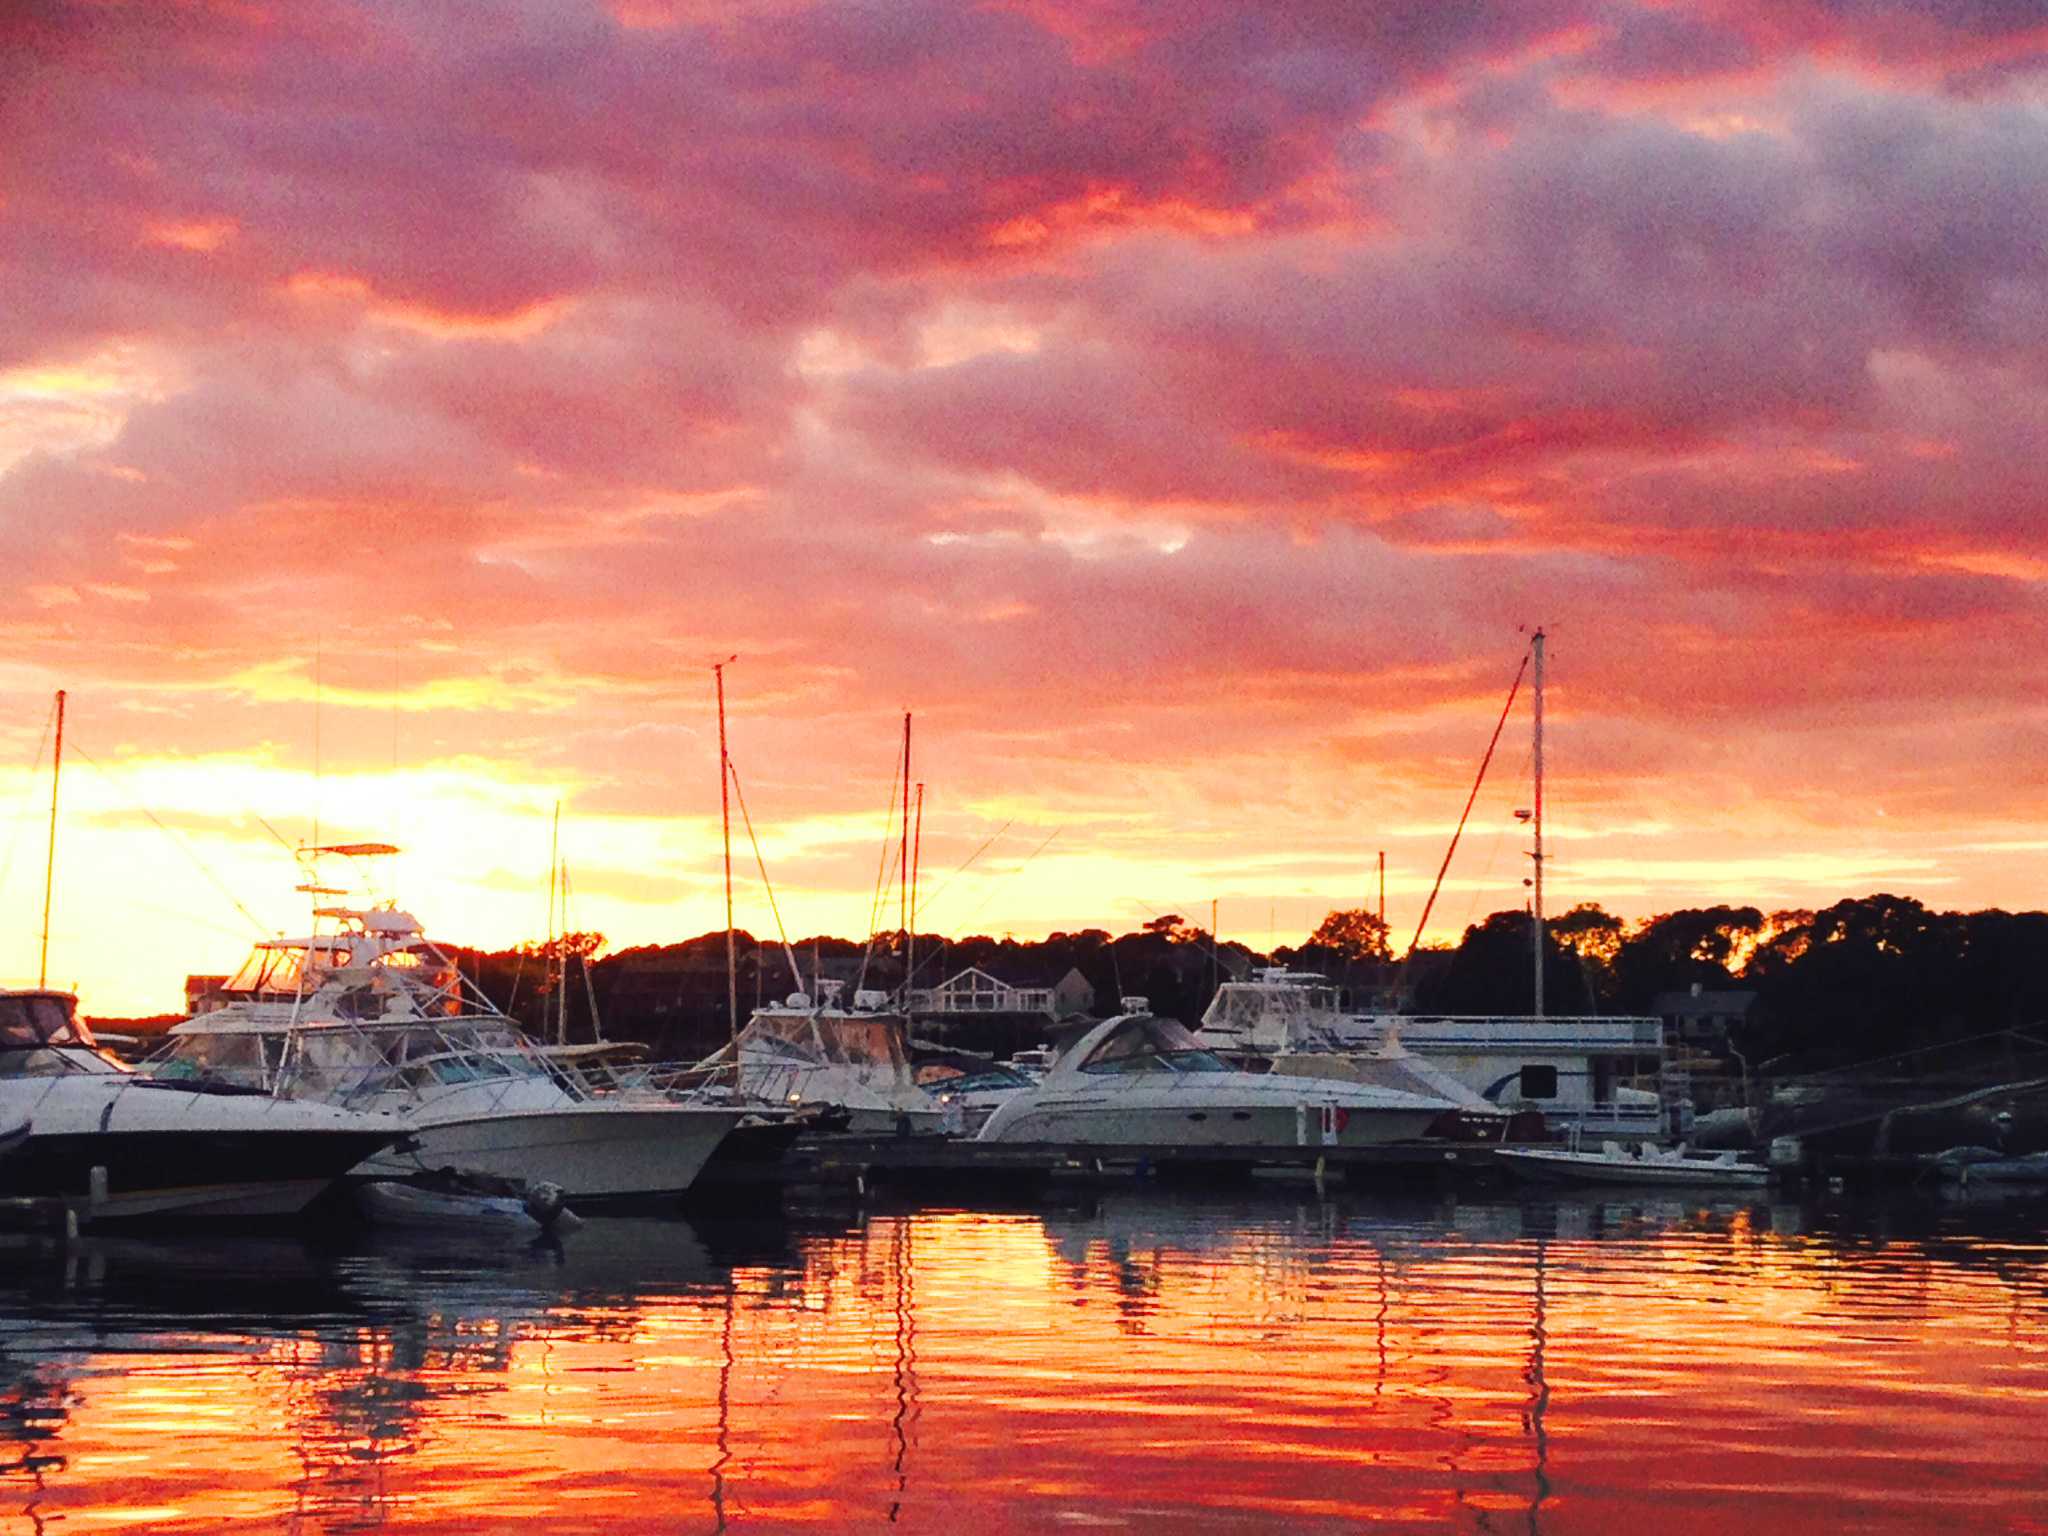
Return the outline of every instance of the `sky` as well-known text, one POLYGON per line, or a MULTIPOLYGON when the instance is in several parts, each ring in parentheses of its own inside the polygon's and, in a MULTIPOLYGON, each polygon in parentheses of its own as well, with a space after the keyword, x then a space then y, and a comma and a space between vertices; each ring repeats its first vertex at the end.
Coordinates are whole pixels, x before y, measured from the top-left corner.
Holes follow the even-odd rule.
MULTIPOLYGON (((517 3, 26 0, 0 18, 0 905, 0 972, 37 976, 54 689, 69 693, 48 973, 100 1014, 175 1010, 184 974, 233 968, 250 937, 305 925, 296 844, 376 837, 407 849, 373 877, 447 941, 496 946, 545 933, 555 806, 573 922, 624 948, 723 927, 713 663, 726 657, 732 760, 790 934, 868 932, 904 710, 923 783, 922 929, 1030 935, 1183 914, 1255 946, 1298 941, 1330 907, 1376 903, 1380 850, 1396 944, 1410 936, 1532 628, 1547 630, 1547 907, 1593 901, 1631 918, 1719 900, 1797 908, 1887 889, 1945 908, 2039 907, 2048 866, 2048 481, 2048 15, 2037 0, 1555 0, 1478 4, 545 0, 517 3)), ((1524 692, 1430 924, 1434 939, 1522 899, 1530 725, 1524 692)), ((739 923, 776 931, 741 825, 739 923)))

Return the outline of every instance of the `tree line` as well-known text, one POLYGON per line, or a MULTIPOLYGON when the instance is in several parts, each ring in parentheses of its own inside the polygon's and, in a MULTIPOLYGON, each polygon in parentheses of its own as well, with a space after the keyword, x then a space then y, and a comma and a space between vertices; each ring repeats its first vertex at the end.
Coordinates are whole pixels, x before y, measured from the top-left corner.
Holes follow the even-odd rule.
MULTIPOLYGON (((1811 911, 1721 905, 1675 910, 1632 922, 1587 903, 1547 920, 1543 954, 1547 1013, 1655 1013, 1659 995, 1701 989, 1755 994, 1732 1043, 1754 1067, 1801 1071, 1911 1051, 2048 1021, 2048 912, 1938 912, 1909 897, 1878 893, 1811 911)), ((1299 945, 1260 952, 1169 914, 1119 936, 1094 927, 1030 942, 989 936, 916 935, 917 987, 928 987, 972 965, 1015 985, 1050 986, 1072 968, 1094 988, 1096 1015, 1114 1012, 1123 996, 1142 995, 1154 1011, 1194 1024, 1220 982, 1272 964, 1320 974, 1347 990, 1352 1007, 1464 1014, 1521 1014, 1532 1007, 1534 950, 1527 911, 1500 911, 1468 927, 1458 942, 1395 956, 1384 925, 1370 911, 1336 909, 1299 945)), ((726 948, 722 929, 678 944, 604 953, 603 935, 585 933, 496 953, 461 952, 465 971, 497 1003, 535 1030, 552 1034, 566 1007, 571 1039, 591 1039, 593 1011, 607 1038, 640 1040, 664 1056, 701 1055, 728 1038, 726 948)), ((819 973, 893 993, 903 982, 903 935, 885 933, 869 944, 821 935, 795 944, 796 978, 783 948, 737 935, 740 1022, 758 1001, 778 999, 819 973)), ((1005 1052, 1044 1035, 1045 1020, 976 1021, 962 1030, 1005 1052)))

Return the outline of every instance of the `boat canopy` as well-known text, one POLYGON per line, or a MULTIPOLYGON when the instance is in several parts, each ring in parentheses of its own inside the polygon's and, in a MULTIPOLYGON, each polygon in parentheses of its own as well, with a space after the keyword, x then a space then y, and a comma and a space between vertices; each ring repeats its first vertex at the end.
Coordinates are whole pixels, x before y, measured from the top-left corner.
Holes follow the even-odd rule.
POLYGON ((1267 1050, 1327 1046, 1341 1017, 1338 989, 1317 978, 1270 969, 1251 982, 1224 982, 1200 1021, 1205 1036, 1267 1050))
POLYGON ((880 1068, 907 1078, 909 1068, 904 1021, 895 1015, 761 1011, 757 1013, 742 1032, 738 1043, 742 1054, 758 1053, 815 1063, 880 1068))

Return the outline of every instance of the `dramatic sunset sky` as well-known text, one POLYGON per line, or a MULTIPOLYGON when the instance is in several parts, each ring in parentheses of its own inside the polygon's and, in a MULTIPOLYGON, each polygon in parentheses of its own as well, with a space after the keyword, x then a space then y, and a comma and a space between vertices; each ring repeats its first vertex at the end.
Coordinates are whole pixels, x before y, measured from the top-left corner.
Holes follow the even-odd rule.
MULTIPOLYGON (((791 933, 865 933, 902 710, 917 711, 929 929, 1027 934, 1220 908, 1225 936, 1296 941, 1331 905, 1360 903, 1384 847, 1396 941, 1405 943, 1532 624, 1549 626, 1552 906, 1593 899, 1630 917, 1718 899, 1800 907, 1886 889, 1961 908, 2048 901, 2048 21, 2039 0, 1540 0, 1518 3, 581 0, 450 6, 435 0, 28 0, 0 11, 0 691, 6 972, 35 978, 53 689, 71 690, 51 972, 99 1013, 172 1010, 185 972, 231 968, 254 933, 303 923, 288 844, 313 834, 399 841, 396 893, 452 942, 506 944, 544 929, 550 814, 559 799, 577 922, 625 946, 721 926, 713 661, 729 654, 733 751, 791 933)), ((1520 903, 1528 716, 1519 706, 1433 931, 1520 903)), ((740 921, 774 931, 751 880, 740 921)))

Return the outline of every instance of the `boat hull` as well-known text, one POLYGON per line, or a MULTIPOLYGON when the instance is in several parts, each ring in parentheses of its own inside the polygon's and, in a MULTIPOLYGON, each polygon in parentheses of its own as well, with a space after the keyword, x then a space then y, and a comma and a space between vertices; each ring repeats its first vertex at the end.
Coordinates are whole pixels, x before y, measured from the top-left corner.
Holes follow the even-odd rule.
POLYGON ((0 1195, 58 1197, 73 1201, 94 1222, 179 1216, 218 1219, 278 1218, 296 1215, 363 1158, 390 1143, 391 1135, 381 1131, 152 1129, 148 1130, 34 1134, 0 1164, 0 1195), (93 1168, 106 1169, 106 1199, 92 1204, 93 1168))
POLYGON ((528 1183, 545 1181, 559 1185, 572 1205, 657 1200, 686 1193, 732 1127, 743 1118, 743 1110, 661 1104, 637 1105, 599 1101, 410 1124, 413 1146, 377 1153, 355 1170, 356 1176, 377 1179, 402 1178, 422 1171, 450 1168, 528 1183))
POLYGON ((1702 1160, 1676 1161, 1611 1157, 1595 1153, 1575 1153, 1559 1149, 1499 1148, 1494 1155, 1520 1177, 1552 1184, 1747 1190, 1763 1189, 1769 1182, 1769 1170, 1753 1164, 1702 1160))
POLYGON ((989 1141, 1092 1145, 1246 1148, 1314 1146, 1369 1147, 1420 1138, 1443 1111, 1440 1105, 1387 1108, 1354 1108, 1313 1103, 1197 1103, 1169 1094, 1155 1098, 1135 1096, 1038 1097, 1037 1102, 1000 1107, 982 1128, 978 1138, 989 1141))

